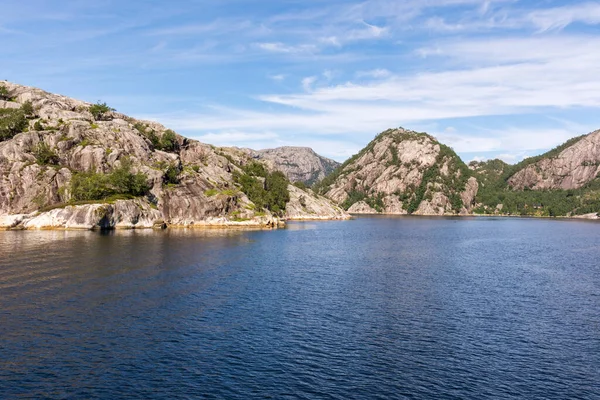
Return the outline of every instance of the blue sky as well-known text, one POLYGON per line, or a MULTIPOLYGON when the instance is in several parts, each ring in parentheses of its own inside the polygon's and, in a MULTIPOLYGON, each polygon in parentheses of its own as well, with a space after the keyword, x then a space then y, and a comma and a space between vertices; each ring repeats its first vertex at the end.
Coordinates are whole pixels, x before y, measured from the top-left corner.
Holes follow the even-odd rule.
POLYGON ((0 41, 3 55, 0 78, 89 101, 103 100, 122 112, 136 117, 157 120, 185 135, 211 144, 261 148, 289 145, 310 146, 323 155, 342 161, 364 147, 376 134, 388 128, 400 126, 430 133, 456 150, 466 160, 500 157, 511 163, 553 147, 574 136, 600 129, 600 1, 434 0, 402 0, 338 1, 334 0, 248 1, 236 0, 192 1, 108 1, 3 0, 0 22, 0 41))

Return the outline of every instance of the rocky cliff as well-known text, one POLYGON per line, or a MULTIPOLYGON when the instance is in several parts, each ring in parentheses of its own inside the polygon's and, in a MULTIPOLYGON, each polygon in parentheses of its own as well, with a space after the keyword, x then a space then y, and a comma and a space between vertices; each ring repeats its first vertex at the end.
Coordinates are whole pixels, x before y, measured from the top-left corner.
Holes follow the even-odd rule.
POLYGON ((432 215, 465 214, 471 213, 479 185, 468 168, 452 150, 429 135, 399 128, 387 130, 379 135, 363 149, 317 185, 315 189, 339 204, 352 213, 378 213, 432 215))
POLYGON ((508 183, 512 188, 521 190, 526 188, 536 190, 544 190, 561 189, 566 190, 579 189, 597 177, 600 172, 600 129, 587 135, 572 139, 558 148, 547 153, 524 161, 522 168, 517 167, 517 172, 509 178, 508 183))
POLYGON ((484 162, 474 162, 469 165, 479 182, 480 186, 476 199, 475 213, 486 214, 541 216, 568 216, 587 215, 587 219, 596 216, 600 209, 600 147, 600 130, 590 134, 574 138, 544 154, 526 159, 515 165, 509 165, 499 160, 492 160, 484 162))
POLYGON ((267 160, 273 163, 274 167, 286 174, 290 181, 295 182, 302 182, 309 186, 323 179, 337 168, 341 164, 335 161, 321 156, 316 153, 310 148, 285 146, 272 149, 258 150, 248 150, 251 156, 260 160, 267 160))
POLYGON ((244 167, 256 161, 246 153, 230 148, 219 148, 185 138, 155 122, 136 120, 113 110, 104 104, 95 105, 0 80, 0 228, 134 228, 173 225, 189 226, 230 225, 275 226, 283 218, 303 218, 313 216, 321 218, 347 218, 347 214, 327 200, 308 191, 302 194, 303 207, 296 188, 286 183, 284 208, 269 209, 273 195, 259 178, 247 177, 244 167), (259 206, 250 199, 257 197, 256 190, 265 192, 265 203, 259 206), (254 183, 256 191, 249 194, 244 192, 241 181, 254 183))

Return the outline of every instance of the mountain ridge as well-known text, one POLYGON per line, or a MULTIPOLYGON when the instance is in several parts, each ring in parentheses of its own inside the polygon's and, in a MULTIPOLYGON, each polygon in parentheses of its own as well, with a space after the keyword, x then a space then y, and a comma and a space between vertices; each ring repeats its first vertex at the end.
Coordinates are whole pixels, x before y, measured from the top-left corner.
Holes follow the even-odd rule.
POLYGON ((277 148, 263 149, 259 150, 245 149, 250 153, 252 157, 262 160, 267 160, 273 163, 274 167, 284 172, 291 182, 301 182, 310 187, 315 183, 323 179, 337 168, 341 164, 334 160, 322 156, 318 154, 310 147, 296 146, 282 146, 277 148))
POLYGON ((431 135, 399 128, 386 130, 378 135, 358 153, 347 160, 334 172, 316 185, 315 189, 333 200, 352 213, 376 213, 430 215, 462 215, 479 214, 545 216, 575 216, 583 214, 596 219, 600 207, 600 130, 571 139, 547 152, 512 165, 496 159, 483 162, 471 162, 468 167, 451 148, 441 143, 431 135))

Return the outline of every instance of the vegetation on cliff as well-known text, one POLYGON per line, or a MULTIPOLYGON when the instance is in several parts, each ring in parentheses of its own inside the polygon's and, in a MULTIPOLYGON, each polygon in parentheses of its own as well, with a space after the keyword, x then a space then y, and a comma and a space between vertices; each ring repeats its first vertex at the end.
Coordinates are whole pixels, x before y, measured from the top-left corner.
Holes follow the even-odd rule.
POLYGON ((27 128, 28 124, 25 111, 21 108, 20 109, 6 108, 0 108, 0 142, 10 139, 19 133, 23 132, 27 128))
POLYGON ((579 215, 600 212, 600 177, 592 180, 582 187, 577 189, 565 190, 558 189, 550 190, 532 190, 526 186, 523 190, 516 190, 509 185, 509 180, 516 173, 541 160, 554 158, 564 150, 580 141, 585 135, 572 139, 541 155, 528 158, 514 165, 507 164, 500 160, 492 160, 485 162, 473 162, 469 165, 473 168, 480 185, 476 200, 478 205, 474 212, 480 214, 495 214, 533 216, 558 216, 579 215))
POLYGON ((144 173, 132 173, 132 163, 128 157, 121 160, 120 167, 116 168, 109 174, 98 173, 93 171, 79 172, 74 173, 70 183, 71 197, 74 201, 93 200, 100 200, 116 196, 124 198, 128 198, 146 195, 150 189, 148 182, 148 178, 144 173))
POLYGON ((233 176, 234 180, 240 187, 241 191, 247 195, 250 200, 254 203, 258 210, 268 210, 277 215, 281 215, 285 211, 286 205, 290 198, 288 187, 290 183, 286 176, 280 171, 271 172, 267 171, 263 164, 252 162, 242 167, 242 173, 236 171, 233 176))

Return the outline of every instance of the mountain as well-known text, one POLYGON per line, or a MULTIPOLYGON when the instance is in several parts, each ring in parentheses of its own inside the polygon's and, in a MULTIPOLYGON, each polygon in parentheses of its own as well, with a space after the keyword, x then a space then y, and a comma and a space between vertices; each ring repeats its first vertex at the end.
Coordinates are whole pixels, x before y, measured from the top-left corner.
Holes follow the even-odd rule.
POLYGON ((377 213, 432 215, 467 214, 473 210, 475 196, 478 190, 478 183, 469 169, 451 148, 440 143, 430 135, 400 128, 391 129, 381 133, 363 149, 315 186, 315 190, 336 202, 352 213, 377 213))
POLYGON ((430 135, 400 128, 388 130, 380 134, 361 151, 343 164, 330 175, 314 186, 315 190, 336 202, 351 213, 378 213, 432 215, 479 214, 539 216, 583 216, 587 218, 600 218, 600 130, 575 138, 542 155, 526 159, 514 166, 497 159, 481 162, 471 162, 467 167, 452 149, 440 143, 430 135))
POLYGON ((557 148, 539 156, 527 159, 516 166, 517 171, 509 178, 508 183, 513 189, 523 189, 527 188, 535 190, 570 189, 579 189, 597 177, 600 172, 600 130, 588 134, 573 138, 557 148))
POLYGON ((211 226, 216 225, 275 226, 283 219, 329 219, 348 218, 346 213, 326 199, 291 185, 285 175, 237 148, 219 148, 183 137, 155 122, 138 120, 117 112, 105 104, 93 104, 0 80, 0 228, 146 228, 156 226, 211 226))
POLYGON ((289 180, 293 182, 301 182, 309 186, 323 179, 337 168, 341 164, 335 161, 321 156, 314 152, 311 148, 305 147, 299 147, 286 146, 271 149, 259 150, 248 150, 253 157, 260 160, 267 160, 273 163, 275 168, 285 173, 289 180))
POLYGON ((532 216, 571 216, 584 215, 595 218, 600 210, 600 130, 574 138, 544 154, 526 159, 515 165, 509 165, 499 160, 493 160, 481 163, 471 163, 470 167, 474 172, 480 184, 480 189, 477 195, 475 212, 483 214, 523 215, 532 216))

